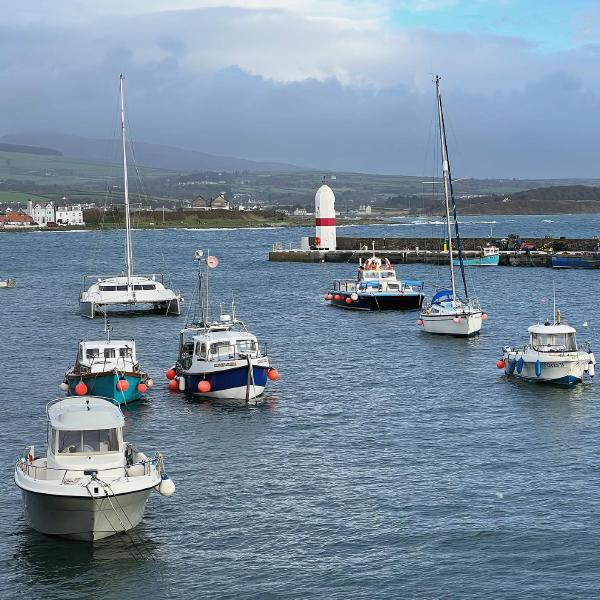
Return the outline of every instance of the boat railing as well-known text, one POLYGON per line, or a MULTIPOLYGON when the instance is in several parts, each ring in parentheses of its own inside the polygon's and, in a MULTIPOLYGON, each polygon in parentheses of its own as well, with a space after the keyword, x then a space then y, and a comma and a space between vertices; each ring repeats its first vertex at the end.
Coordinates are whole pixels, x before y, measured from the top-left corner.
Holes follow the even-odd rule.
MULTIPOLYGON (((124 277, 126 273, 122 273, 118 275, 113 274, 109 275, 84 275, 82 278, 82 288, 85 292, 89 286, 99 282, 103 280, 118 277, 124 277)), ((133 277, 141 277, 149 279, 155 281, 164 285, 164 275, 160 273, 139 274, 137 272, 133 277)))
MULTIPOLYGON (((45 475, 47 472, 62 473, 61 483, 69 483, 71 480, 80 479, 85 476, 87 471, 91 470, 92 466, 85 469, 48 467, 46 464, 42 465, 35 465, 22 456, 17 462, 15 467, 34 480, 58 480, 59 477, 48 479, 45 475)), ((132 475, 128 472, 131 468, 140 465, 144 470, 143 475, 151 475, 152 465, 156 465, 158 459, 156 458, 144 460, 123 466, 104 468, 99 468, 98 471, 102 473, 113 472, 117 476, 121 474, 126 477, 135 477, 140 475, 132 475)))
POLYGON ((528 344, 522 347, 517 347, 505 346, 504 348, 507 352, 516 353, 523 353, 528 350, 531 350, 540 354, 550 354, 560 356, 564 356, 571 355, 579 351, 591 352, 591 342, 584 342, 574 349, 570 349, 546 346, 548 349, 543 350, 539 347, 528 344))

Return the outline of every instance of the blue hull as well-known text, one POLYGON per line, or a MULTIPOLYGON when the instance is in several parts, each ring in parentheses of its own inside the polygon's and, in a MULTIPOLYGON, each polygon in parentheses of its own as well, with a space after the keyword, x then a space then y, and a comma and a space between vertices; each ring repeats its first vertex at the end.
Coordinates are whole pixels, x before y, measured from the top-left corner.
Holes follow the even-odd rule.
POLYGON ((373 311, 384 310, 416 310, 420 309, 424 296, 422 293, 407 293, 403 294, 389 293, 370 294, 362 292, 357 293, 358 299, 349 304, 345 300, 352 297, 350 292, 329 291, 332 296, 341 295, 341 300, 331 300, 330 305, 353 310, 373 311))
MULTIPOLYGON (((543 384, 557 385, 564 386, 571 386, 581 382, 583 379, 570 375, 556 379, 542 379, 527 377, 520 377, 525 381, 534 383, 543 384)), ((507 372, 508 376, 511 374, 507 372)))
POLYGON ((600 254, 595 253, 584 256, 577 256, 555 255, 551 256, 552 267, 557 268, 567 268, 590 269, 596 269, 600 268, 600 254))
POLYGON ((117 390, 116 385, 120 376, 113 373, 104 373, 79 376, 73 375, 67 375, 66 381, 69 386, 68 395, 75 395, 75 387, 81 380, 87 386, 89 395, 97 396, 106 398, 118 405, 125 404, 139 400, 142 395, 137 389, 137 385, 141 382, 143 378, 142 374, 137 375, 125 374, 124 376, 129 384, 128 390, 122 391, 117 390))
MULTIPOLYGON (((499 255, 492 255, 476 258, 471 258, 463 259, 463 264, 466 266, 495 266, 499 265, 499 255)), ((457 259, 453 259, 453 265, 458 266, 460 265, 460 261, 457 259)))
MULTIPOLYGON (((216 392, 223 392, 235 388, 246 387, 248 380, 248 371, 247 367, 238 367, 222 371, 204 376, 197 373, 191 374, 181 373, 185 380, 185 390, 191 393, 199 394, 198 389, 199 382, 205 380, 210 383, 211 388, 209 393, 216 392)), ((253 366, 253 374, 255 386, 265 387, 268 379, 267 374, 269 367, 263 367, 253 366)))

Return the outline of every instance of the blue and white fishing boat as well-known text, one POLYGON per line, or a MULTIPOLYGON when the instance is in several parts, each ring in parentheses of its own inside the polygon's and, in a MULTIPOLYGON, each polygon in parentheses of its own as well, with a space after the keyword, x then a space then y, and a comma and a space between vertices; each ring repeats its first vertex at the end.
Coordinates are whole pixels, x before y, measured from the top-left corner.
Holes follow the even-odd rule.
POLYGON ((130 403, 140 399, 154 383, 141 368, 137 357, 135 340, 110 340, 110 324, 106 328, 107 334, 107 340, 80 341, 77 356, 75 363, 66 373, 61 388, 69 395, 91 395, 105 398, 118 405, 130 403))
POLYGON ((8 278, 6 279, 0 279, 0 288, 12 288, 16 287, 16 282, 14 279, 8 278))
POLYGON ((234 302, 230 314, 221 314, 219 320, 210 322, 208 299, 208 273, 210 268, 214 268, 219 264, 215 256, 204 256, 202 251, 197 251, 195 257, 198 264, 197 312, 180 332, 179 355, 175 366, 167 371, 170 389, 208 397, 213 399, 252 400, 260 396, 264 391, 268 380, 277 380, 278 372, 272 368, 267 352, 266 346, 261 347, 255 335, 249 332, 244 323, 236 318, 234 302), (206 264, 206 274, 202 273, 201 264, 206 264))
POLYGON ((356 279, 334 281, 331 289, 323 297, 334 306, 350 309, 367 311, 382 310, 416 310, 420 308, 424 297, 423 290, 424 282, 417 280, 398 280, 395 271, 387 258, 381 259, 374 255, 364 261, 360 260, 356 279))
POLYGON ((551 263, 553 268, 564 268, 587 269, 600 269, 600 252, 564 252, 551 255, 551 263))
POLYGON ((560 324, 560 312, 552 325, 548 322, 529 327, 529 344, 519 348, 504 346, 501 359, 497 363, 497 367, 504 370, 507 376, 514 376, 528 381, 542 383, 550 383, 569 386, 583 381, 585 376, 593 377, 595 372, 595 357, 589 344, 582 346, 577 345, 575 328, 565 324, 560 324))
POLYGON ((462 250, 455 202, 453 193, 452 182, 446 137, 442 101, 440 90, 440 78, 436 76, 435 81, 439 131, 441 152, 448 248, 448 259, 450 270, 450 280, 451 288, 439 290, 434 294, 431 301, 422 308, 417 324, 421 327, 424 332, 461 337, 468 337, 478 333, 481 329, 483 320, 487 320, 487 315, 483 311, 477 299, 469 296, 464 267, 464 260, 462 250), (458 263, 461 273, 464 291, 464 297, 460 297, 457 293, 453 259, 453 252, 452 223, 454 223, 455 238, 458 254, 458 263))
MULTIPOLYGON (((499 248, 494 246, 486 246, 480 249, 481 256, 468 258, 463 256, 463 266, 499 266, 500 253, 499 248)), ((453 260, 453 266, 460 266, 460 260, 457 258, 453 260)))

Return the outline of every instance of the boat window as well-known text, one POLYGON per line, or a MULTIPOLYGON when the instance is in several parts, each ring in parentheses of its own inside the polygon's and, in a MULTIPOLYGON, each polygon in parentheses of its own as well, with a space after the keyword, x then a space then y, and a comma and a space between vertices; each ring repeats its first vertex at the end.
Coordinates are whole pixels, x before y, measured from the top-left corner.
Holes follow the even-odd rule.
POLYGON ((97 348, 88 348, 86 351, 86 358, 90 359, 99 357, 99 349, 97 348))
POLYGON ((132 350, 131 348, 126 346, 126 347, 119 348, 119 356, 122 358, 131 358, 132 356, 132 350))
POLYGON ((399 288, 399 284, 397 283, 388 283, 388 289, 393 290, 398 290, 399 288))
POLYGON ((206 345, 205 343, 197 342, 195 352, 198 360, 206 360, 206 345))
POLYGON ((155 290, 156 288, 155 284, 137 284, 133 286, 135 290, 155 290))
POLYGON ((577 351, 575 336, 575 333, 531 333, 531 344, 533 349, 540 351, 577 351))
POLYGON ((385 279, 386 278, 390 278, 394 277, 394 272, 392 271, 382 271, 381 274, 381 278, 385 279))
POLYGON ((116 291, 117 289, 117 287, 116 286, 112 286, 104 285, 105 286, 101 286, 98 288, 102 291, 116 291))
POLYGON ((105 359, 110 358, 115 358, 116 354, 115 348, 105 348, 103 352, 104 356, 105 359))
POLYGON ((112 429, 77 431, 58 431, 58 453, 65 454, 99 452, 97 453, 111 452, 119 451, 118 437, 117 428, 112 429))
POLYGON ((225 342, 220 342, 211 344, 210 350, 212 358, 218 360, 225 360, 234 358, 234 347, 227 341, 225 342))
POLYGON ((236 348, 238 353, 252 353, 256 352, 256 342, 252 340, 238 340, 236 344, 236 348))

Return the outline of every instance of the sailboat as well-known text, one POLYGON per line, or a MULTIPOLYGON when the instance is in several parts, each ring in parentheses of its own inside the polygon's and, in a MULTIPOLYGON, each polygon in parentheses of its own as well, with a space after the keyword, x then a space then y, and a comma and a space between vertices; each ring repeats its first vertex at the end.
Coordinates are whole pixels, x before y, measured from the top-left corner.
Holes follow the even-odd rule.
POLYGON ((483 322, 487 317, 476 299, 469 296, 465 274, 462 250, 453 191, 445 128, 442 100, 440 90, 440 77, 436 75, 435 80, 438 120, 440 139, 447 231, 448 249, 451 289, 438 289, 431 300, 422 310, 417 323, 425 332, 431 333, 465 337, 473 335, 480 331, 483 322), (453 259, 453 244, 450 207, 452 205, 452 221, 454 225, 455 238, 458 254, 458 261, 464 289, 464 298, 458 296, 453 259))
POLYGON ((182 300, 180 292, 165 288, 163 274, 135 275, 133 271, 133 258, 130 209, 128 185, 124 99, 124 76, 120 74, 120 112, 123 166, 125 218, 126 234, 125 256, 126 268, 121 275, 109 276, 86 275, 83 279, 83 288, 79 299, 82 315, 92 319, 98 314, 105 314, 110 307, 147 308, 163 314, 180 315, 180 304, 182 300))

